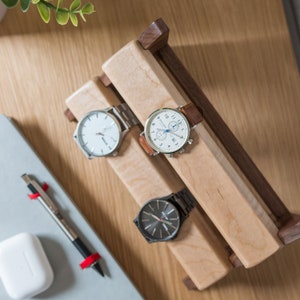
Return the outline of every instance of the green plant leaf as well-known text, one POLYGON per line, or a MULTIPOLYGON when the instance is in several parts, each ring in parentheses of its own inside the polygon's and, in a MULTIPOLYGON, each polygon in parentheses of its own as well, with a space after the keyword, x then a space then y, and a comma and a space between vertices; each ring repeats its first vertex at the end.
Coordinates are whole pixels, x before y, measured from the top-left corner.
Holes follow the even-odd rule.
POLYGON ((75 0, 71 3, 70 7, 70 11, 74 11, 78 9, 79 8, 81 4, 81 0, 75 0))
POLYGON ((1 0, 4 4, 6 6, 9 8, 11 8, 15 6, 16 6, 16 5, 18 2, 18 0, 1 0))
POLYGON ((79 14, 80 16, 85 23, 86 21, 86 20, 82 11, 81 9, 79 12, 79 14))
POLYGON ((95 12, 94 7, 95 6, 91 3, 88 3, 84 5, 81 10, 83 14, 85 14, 89 15, 95 12))
POLYGON ((78 26, 78 20, 77 16, 73 13, 70 13, 70 19, 73 25, 76 27, 78 26))
POLYGON ((30 1, 34 4, 36 4, 41 1, 39 0, 32 0, 30 1))
POLYGON ((50 8, 46 6, 46 5, 41 2, 38 2, 37 5, 38 11, 42 19, 45 23, 49 23, 50 19, 50 8))
POLYGON ((58 10, 60 11, 56 11, 56 20, 58 24, 62 25, 66 25, 68 23, 69 17, 70 15, 68 11, 64 10, 58 10))
POLYGON ((58 0, 57 3, 57 9, 60 8, 63 1, 64 0, 58 0))
POLYGON ((29 8, 31 1, 32 0, 21 0, 20 2, 22 11, 24 12, 28 12, 27 11, 29 8))

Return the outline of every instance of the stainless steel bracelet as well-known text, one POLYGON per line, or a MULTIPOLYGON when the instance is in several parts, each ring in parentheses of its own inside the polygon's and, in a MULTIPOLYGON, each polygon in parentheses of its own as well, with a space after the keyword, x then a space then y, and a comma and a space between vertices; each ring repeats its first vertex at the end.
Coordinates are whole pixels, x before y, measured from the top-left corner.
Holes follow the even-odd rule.
POLYGON ((196 206, 196 200, 194 197, 187 188, 185 188, 180 191, 174 194, 173 196, 173 200, 181 207, 183 211, 185 216, 188 216, 189 212, 196 206))
POLYGON ((113 109, 115 113, 122 122, 124 123, 125 127, 129 129, 130 128, 138 124, 139 122, 139 121, 126 103, 121 103, 120 105, 113 107, 113 109))

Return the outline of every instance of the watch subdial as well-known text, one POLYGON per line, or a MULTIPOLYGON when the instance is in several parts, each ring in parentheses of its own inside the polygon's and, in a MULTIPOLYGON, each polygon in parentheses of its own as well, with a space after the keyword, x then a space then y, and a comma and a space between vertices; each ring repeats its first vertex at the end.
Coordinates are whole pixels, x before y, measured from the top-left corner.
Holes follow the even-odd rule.
POLYGON ((178 131, 179 127, 179 126, 181 122, 177 122, 173 121, 169 123, 168 126, 169 132, 174 132, 178 131))
POLYGON ((161 141, 165 140, 167 137, 167 131, 163 129, 157 129, 156 136, 157 139, 161 141))

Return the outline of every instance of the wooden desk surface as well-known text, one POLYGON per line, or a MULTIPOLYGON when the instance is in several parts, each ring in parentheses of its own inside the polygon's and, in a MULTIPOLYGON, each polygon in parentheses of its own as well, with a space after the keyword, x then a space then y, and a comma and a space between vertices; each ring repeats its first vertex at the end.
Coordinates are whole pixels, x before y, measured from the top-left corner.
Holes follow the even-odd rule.
POLYGON ((154 1, 113 0, 96 2, 97 13, 88 17, 87 24, 80 24, 77 29, 71 26, 61 27, 53 21, 47 25, 42 22, 33 6, 26 15, 16 9, 10 11, 0 25, 0 112, 12 117, 40 156, 67 191, 146 299, 299 299, 300 286, 299 241, 288 246, 258 266, 249 270, 238 269, 204 292, 188 291, 181 281, 186 274, 164 244, 149 245, 141 238, 132 222, 138 210, 138 206, 104 160, 86 160, 71 138, 76 124, 70 124, 63 115, 66 98, 94 76, 100 74, 102 63, 129 41, 135 39, 155 18, 162 17, 171 29, 170 44, 258 166, 291 211, 300 213, 300 117, 300 80, 291 46, 281 0, 252 0, 248 1, 220 0, 176 0, 154 1))

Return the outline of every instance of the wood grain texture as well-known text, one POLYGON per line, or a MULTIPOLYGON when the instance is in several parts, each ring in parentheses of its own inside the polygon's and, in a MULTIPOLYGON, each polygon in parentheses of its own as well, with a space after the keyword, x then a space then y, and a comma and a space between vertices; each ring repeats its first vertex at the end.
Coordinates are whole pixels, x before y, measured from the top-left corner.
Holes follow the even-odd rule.
MULTIPOLYGON (((166 156, 170 164, 181 178, 231 247, 246 268, 254 266, 270 256, 279 249, 281 244, 277 237, 277 228, 261 207, 259 202, 239 177, 227 159, 206 129, 205 123, 200 125, 191 133, 195 142, 192 147, 186 147, 188 152, 172 158, 166 156), (238 179, 239 183, 235 184, 238 179)), ((102 69, 142 123, 143 125, 151 113, 159 108, 168 107, 174 108, 187 103, 150 52, 142 49, 138 42, 133 41, 126 45, 103 64, 102 69)))
POLYGON ((189 100, 193 102, 204 115, 206 120, 216 136, 228 153, 257 192, 276 220, 276 223, 279 228, 283 226, 292 218, 291 214, 287 208, 253 162, 247 153, 213 106, 172 49, 168 43, 168 39, 170 30, 162 18, 159 18, 151 23, 143 32, 139 37, 138 40, 143 49, 151 51, 157 60, 165 67, 165 71, 170 72, 170 76, 175 80, 175 85, 181 88, 187 96, 189 100))
MULTIPOLYGON (((141 206, 146 202, 151 199, 164 196, 178 191, 184 188, 184 184, 173 170, 169 166, 166 160, 162 157, 158 157, 151 159, 145 154, 139 145, 138 140, 140 129, 136 125, 126 135, 116 157, 112 157, 100 158, 103 161, 107 160, 109 164, 118 175, 121 180, 131 193, 137 203, 141 206)), ((203 290, 223 277, 232 269, 232 265, 229 263, 228 254, 225 249, 224 242, 219 241, 202 216, 195 208, 183 225, 176 239, 170 243, 166 243, 183 267, 195 285, 199 290, 203 290)), ((96 77, 94 81, 90 81, 83 86, 66 100, 67 107, 71 110, 75 117, 79 120, 87 113, 93 110, 106 108, 120 103, 114 93, 103 85, 96 77)), ((135 234, 140 235, 137 230, 135 234)), ((136 215, 130 217, 134 219, 136 215)))
POLYGON ((159 56, 173 75, 179 82, 179 83, 188 96, 205 115, 205 119, 214 133, 231 156, 246 177, 256 190, 268 208, 274 216, 279 228, 286 224, 291 217, 291 215, 287 208, 253 162, 247 153, 233 134, 204 94, 191 77, 179 60, 170 46, 166 45, 159 53, 159 56))
POLYGON ((173 0, 157 1, 113 0, 109 1, 95 1, 96 13, 87 18, 87 23, 80 22, 78 29, 71 26, 61 27, 53 22, 44 25, 33 5, 25 15, 17 8, 9 11, 0 25, 0 112, 12 117, 31 144, 86 217, 146 299, 223 300, 267 300, 298 299, 300 291, 299 279, 300 275, 299 263, 300 243, 296 242, 283 249, 258 266, 247 271, 242 268, 236 270, 208 289, 201 292, 188 291, 184 284, 179 284, 186 273, 166 245, 148 245, 141 240, 137 242, 136 229, 132 227, 132 219, 127 216, 135 215, 139 207, 111 167, 98 161, 87 161, 72 140, 75 124, 68 122, 63 114, 65 107, 65 99, 92 77, 101 74, 101 64, 129 41, 137 38, 144 29, 155 19, 162 17, 171 29, 169 43, 205 94, 290 211, 300 213, 300 174, 299 170, 300 160, 300 80, 285 19, 281 0, 189 0, 183 1, 173 0), (157 266, 161 266, 165 272, 157 273, 157 266))

